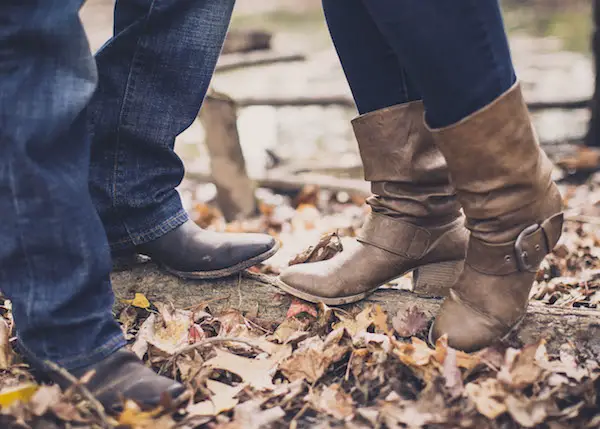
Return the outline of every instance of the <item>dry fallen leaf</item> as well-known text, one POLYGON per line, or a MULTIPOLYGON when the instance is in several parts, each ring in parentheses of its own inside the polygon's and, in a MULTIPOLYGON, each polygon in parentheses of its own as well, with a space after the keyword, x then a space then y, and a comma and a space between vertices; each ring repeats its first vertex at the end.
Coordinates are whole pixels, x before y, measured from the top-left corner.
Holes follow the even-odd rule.
POLYGON ((207 387, 213 394, 209 400, 193 404, 187 407, 186 411, 191 416, 214 416, 232 409, 239 403, 239 400, 235 398, 244 387, 243 383, 237 386, 231 386, 212 380, 207 380, 207 387))
POLYGON ((428 319, 424 312, 421 311, 415 306, 409 308, 404 312, 398 312, 396 316, 392 320, 392 324, 395 331, 402 337, 411 337, 416 335, 421 332, 427 327, 428 319))
POLYGON ((172 310, 157 303, 156 306, 161 308, 160 315, 152 314, 145 320, 140 329, 137 339, 132 348, 132 349, 140 358, 144 355, 148 345, 154 346, 161 351, 171 356, 184 347, 189 344, 189 333, 192 322, 192 313, 186 310, 172 310))
POLYGON ((262 359, 252 359, 239 356, 216 348, 216 355, 204 364, 214 369, 221 369, 236 374, 246 383, 257 390, 273 389, 274 387, 272 380, 278 361, 278 357, 273 357, 262 359))
POLYGON ((343 252, 343 247, 340 239, 337 233, 330 233, 322 236, 318 244, 312 248, 312 246, 294 258, 289 263, 290 266, 298 264, 316 262, 330 259, 338 253, 343 252))
POLYGON ((512 395, 508 395, 505 400, 508 411, 513 418, 522 426, 528 428, 533 427, 545 421, 545 420, 548 415, 548 401, 544 400, 530 400, 529 398, 521 397, 517 397, 512 395))
POLYGON ((510 348, 506 351, 505 358, 505 362, 498 375, 498 380, 514 388, 521 389, 526 387, 538 381, 542 375, 543 371, 536 361, 536 354, 539 348, 544 346, 544 342, 542 341, 539 343, 528 345, 520 350, 510 348))
POLYGON ((9 339, 10 335, 10 328, 8 324, 4 318, 0 317, 0 370, 5 370, 9 368, 11 364, 12 360, 12 350, 9 339))
POLYGON ((507 406, 505 405, 505 401, 507 394, 498 380, 493 378, 489 378, 479 382, 471 382, 465 386, 465 390, 469 398, 475 405, 477 409, 481 414, 490 419, 494 419, 507 411, 507 406))
POLYGON ((16 386, 4 389, 0 391, 0 407, 7 407, 14 403, 18 401, 22 403, 28 403, 32 398, 39 388, 38 384, 30 383, 25 383, 16 386))
POLYGON ((354 414, 354 404, 352 398, 348 394, 344 392, 340 385, 334 384, 324 388, 321 392, 311 395, 311 402, 316 409, 321 411, 341 420, 349 420, 353 418, 354 414))
POLYGON ((138 308, 147 309, 151 306, 149 301, 144 294, 140 293, 135 293, 135 295, 133 299, 121 299, 121 302, 138 308))
POLYGON ((368 307, 364 309, 355 317, 341 313, 336 314, 339 321, 333 324, 332 327, 335 330, 342 328, 346 330, 351 336, 353 336, 363 331, 365 331, 374 324, 374 322, 371 316, 372 307, 368 307))
POLYGON ((286 318, 292 318, 304 313, 305 314, 312 316, 317 319, 317 310, 314 305, 305 301, 299 299, 295 297, 292 297, 291 304, 289 308, 287 313, 286 318))
POLYGON ((280 420, 285 416, 285 412, 279 407, 275 407, 263 410, 260 405, 260 401, 248 401, 235 407, 234 412, 234 416, 231 422, 221 425, 215 426, 220 429, 261 429, 269 427, 270 424, 280 420))
POLYGON ((340 343, 344 332, 342 328, 331 333, 325 341, 318 338, 312 337, 300 343, 299 349, 294 352, 291 357, 281 363, 279 368, 287 379, 293 382, 299 380, 305 379, 310 383, 314 383, 322 377, 331 364, 340 360, 350 349, 349 345, 340 343))
POLYGON ((156 410, 148 411, 142 411, 136 403, 129 400, 125 402, 124 409, 118 417, 118 423, 119 427, 134 429, 170 429, 174 427, 175 423, 170 416, 166 416, 158 417, 162 413, 162 409, 158 408, 156 410))
POLYGON ((384 310, 382 309, 380 305, 375 305, 372 309, 370 315, 374 325, 376 331, 385 334, 391 334, 388 324, 388 317, 384 310))
POLYGON ((457 351, 451 348, 448 348, 446 357, 443 364, 443 375, 445 379, 445 385, 452 396, 457 397, 461 395, 464 389, 462 375, 457 363, 457 351))
POLYGON ((307 322, 296 318, 286 318, 283 323, 280 324, 272 335, 268 337, 269 340, 276 341, 282 344, 286 344, 295 341, 303 339, 309 334, 306 331, 308 324, 307 322))

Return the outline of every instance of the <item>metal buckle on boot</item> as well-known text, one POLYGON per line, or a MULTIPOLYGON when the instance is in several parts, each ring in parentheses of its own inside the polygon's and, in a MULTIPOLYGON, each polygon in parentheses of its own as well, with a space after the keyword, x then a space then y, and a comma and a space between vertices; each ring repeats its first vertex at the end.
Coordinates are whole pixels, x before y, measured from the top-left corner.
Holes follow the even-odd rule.
POLYGON ((534 273, 537 272, 538 267, 530 264, 528 260, 528 255, 527 251, 523 250, 522 245, 527 236, 535 232, 540 228, 540 224, 533 224, 523 230, 518 236, 516 240, 514 245, 516 256, 516 261, 520 271, 525 271, 534 273))

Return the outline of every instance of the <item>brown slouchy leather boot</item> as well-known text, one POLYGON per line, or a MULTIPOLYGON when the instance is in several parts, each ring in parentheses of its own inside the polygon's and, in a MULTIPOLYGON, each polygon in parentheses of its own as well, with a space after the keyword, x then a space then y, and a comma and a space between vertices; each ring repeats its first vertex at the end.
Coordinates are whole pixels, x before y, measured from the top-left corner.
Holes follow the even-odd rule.
POLYGON ((544 258, 555 246, 562 232, 562 200, 558 190, 551 178, 552 165, 539 145, 518 83, 489 105, 451 126, 433 131, 434 140, 447 160, 451 179, 467 219, 467 228, 471 231, 464 270, 443 304, 430 332, 431 342, 448 333, 449 346, 466 351, 478 350, 506 336, 524 317, 536 271, 544 258))
POLYGON ((413 270, 415 287, 430 294, 439 295, 442 287, 448 289, 461 271, 466 248, 467 232, 454 192, 449 182, 445 160, 434 144, 423 122, 423 103, 413 102, 383 109, 363 115, 353 120, 353 124, 363 162, 366 180, 371 181, 374 195, 367 200, 372 210, 357 239, 332 259, 289 267, 280 275, 280 287, 291 294, 308 301, 336 305, 354 302, 362 299, 385 283, 413 270))

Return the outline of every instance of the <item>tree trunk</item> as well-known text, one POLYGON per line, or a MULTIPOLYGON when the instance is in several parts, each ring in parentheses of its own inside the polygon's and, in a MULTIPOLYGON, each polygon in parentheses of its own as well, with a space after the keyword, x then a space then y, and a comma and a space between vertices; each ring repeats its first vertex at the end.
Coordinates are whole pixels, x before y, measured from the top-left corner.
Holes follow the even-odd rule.
POLYGON ((257 206, 254 191, 254 185, 247 175, 244 158, 240 144, 237 126, 237 110, 234 101, 226 95, 213 91, 209 91, 199 115, 205 130, 207 146, 210 158, 211 174, 218 191, 217 202, 226 220, 231 221, 251 217, 257 213, 257 206))

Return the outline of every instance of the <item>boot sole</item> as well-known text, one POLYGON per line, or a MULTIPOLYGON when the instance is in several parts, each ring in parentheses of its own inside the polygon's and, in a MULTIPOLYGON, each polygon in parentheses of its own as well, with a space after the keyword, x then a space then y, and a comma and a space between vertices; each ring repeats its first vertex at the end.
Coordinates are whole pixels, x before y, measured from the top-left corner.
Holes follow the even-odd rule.
POLYGON ((400 274, 390 278, 374 288, 358 294, 342 297, 331 298, 314 295, 299 290, 285 283, 277 277, 276 282, 278 287, 289 294, 306 301, 313 303, 323 303, 330 306, 336 306, 354 303, 364 299, 373 293, 382 286, 397 278, 401 277, 411 272, 415 273, 419 272, 418 276, 413 275, 413 289, 419 289, 426 288, 431 290, 440 289, 439 285, 432 282, 442 281, 446 285, 445 289, 449 290, 462 270, 464 261, 447 261, 425 265, 408 270, 400 274))
POLYGON ((229 267, 217 270, 208 271, 186 272, 173 269, 163 264, 160 264, 161 268, 174 275, 180 278, 190 280, 197 280, 216 279, 229 277, 258 264, 270 258, 279 250, 280 245, 278 242, 269 250, 252 258, 248 259, 229 267))

